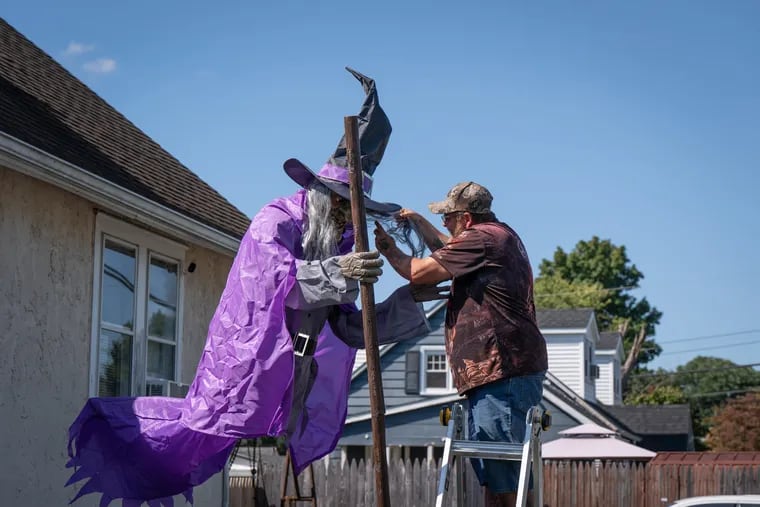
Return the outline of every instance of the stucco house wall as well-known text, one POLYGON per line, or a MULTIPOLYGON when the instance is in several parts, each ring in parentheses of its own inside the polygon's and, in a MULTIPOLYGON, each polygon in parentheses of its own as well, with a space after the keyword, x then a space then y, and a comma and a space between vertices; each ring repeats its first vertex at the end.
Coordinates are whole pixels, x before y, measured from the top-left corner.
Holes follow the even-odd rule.
MULTIPOLYGON (((83 483, 71 488, 63 488, 72 470, 64 468, 67 458, 67 430, 88 397, 92 331, 94 239, 96 210, 93 204, 66 191, 0 166, 0 351, 0 464, 0 505, 20 505, 29 506, 66 505, 83 483)), ((224 285, 232 258, 189 244, 186 260, 196 262, 196 271, 185 276, 181 382, 191 382, 204 343, 208 324, 224 285)), ((220 473, 195 491, 196 505, 218 505, 222 494, 222 477, 220 473)), ((98 505, 100 495, 88 495, 77 501, 77 507, 98 505)))
POLYGON ((191 246, 186 253, 186 261, 195 263, 196 267, 193 273, 184 273, 183 352, 180 367, 180 382, 188 384, 193 380, 201 353, 205 344, 209 323, 215 311, 226 282, 233 259, 201 247, 191 246))

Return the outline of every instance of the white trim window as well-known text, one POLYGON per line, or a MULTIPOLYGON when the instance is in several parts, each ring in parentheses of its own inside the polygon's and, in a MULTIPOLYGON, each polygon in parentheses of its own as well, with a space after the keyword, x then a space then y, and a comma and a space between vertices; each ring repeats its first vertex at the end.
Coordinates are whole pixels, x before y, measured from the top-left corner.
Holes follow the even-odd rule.
POLYGON ((451 373, 448 365, 445 348, 441 346, 424 346, 420 348, 420 394, 445 394, 457 392, 454 387, 451 373))
POLYGON ((101 213, 96 218, 94 265, 92 346, 91 350, 90 395, 100 397, 166 394, 164 386, 180 377, 179 365, 182 331, 183 267, 186 247, 167 239, 101 213))

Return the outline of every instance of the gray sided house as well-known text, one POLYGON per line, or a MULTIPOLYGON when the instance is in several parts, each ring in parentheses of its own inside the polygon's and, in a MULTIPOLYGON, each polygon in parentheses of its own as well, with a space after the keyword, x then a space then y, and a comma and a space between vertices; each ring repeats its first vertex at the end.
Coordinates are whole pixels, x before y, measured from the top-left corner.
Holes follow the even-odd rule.
MULTIPOLYGON (((467 402, 454 391, 445 355, 443 328, 445 304, 437 304, 427 313, 433 329, 431 333, 412 340, 384 346, 380 350, 384 398, 386 406, 386 440, 390 455, 410 458, 441 457, 445 429, 439 422, 440 409, 454 402, 467 402)), ((542 436, 545 442, 559 437, 558 432, 580 424, 593 423, 612 429, 631 442, 637 442, 640 438, 608 415, 593 396, 594 381, 597 375, 593 354, 599 338, 593 311, 588 309, 540 310, 537 316, 542 333, 546 337, 549 356, 549 370, 544 385, 544 398, 542 405, 553 414, 553 427, 542 436)), ((372 435, 367 374, 362 358, 358 356, 351 387, 347 420, 340 443, 342 459, 358 459, 371 455, 372 435)))
MULTIPOLYGON (((441 408, 460 398, 452 386, 445 355, 443 332, 443 319, 445 315, 445 302, 439 302, 427 313, 433 330, 427 335, 418 338, 380 347, 383 389, 386 411, 386 442, 392 457, 398 456, 414 458, 440 457, 445 429, 439 422, 439 413, 441 408)), ((344 459, 361 459, 371 454, 372 438, 367 370, 362 355, 358 355, 349 394, 348 413, 342 437, 339 442, 344 459)))
MULTIPOLYGON (((83 483, 66 489, 67 430, 89 396, 183 395, 183 386, 192 380, 205 340, 207 327, 224 286, 229 267, 249 222, 247 217, 44 52, 0 18, 0 280, 0 382, 3 387, 0 396, 0 506, 66 505, 83 483)), ((221 474, 196 491, 196 505, 221 505, 224 490, 221 474)), ((99 498, 89 494, 76 505, 98 505, 99 498)))

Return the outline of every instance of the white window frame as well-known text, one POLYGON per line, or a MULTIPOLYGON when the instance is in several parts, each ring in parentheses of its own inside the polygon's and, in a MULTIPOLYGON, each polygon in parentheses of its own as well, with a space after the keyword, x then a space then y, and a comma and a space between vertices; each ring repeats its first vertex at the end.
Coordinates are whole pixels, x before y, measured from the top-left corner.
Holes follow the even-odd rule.
POLYGON ((453 384, 453 379, 444 346, 420 346, 420 395, 435 395, 456 393, 456 390, 453 384), (436 387, 432 388, 427 387, 427 359, 429 355, 443 355, 446 359, 446 388, 440 388, 436 387))
POLYGON ((101 324, 101 313, 103 254, 106 239, 135 248, 137 253, 136 264, 137 268, 135 286, 136 301, 132 346, 131 385, 131 396, 145 396, 147 364, 147 295, 149 264, 151 255, 163 260, 178 262, 178 290, 177 294, 175 364, 174 381, 181 378, 181 362, 182 352, 184 292, 184 271, 186 246, 100 212, 96 217, 94 243, 93 284, 89 388, 89 395, 95 398, 98 394, 99 343, 101 324))

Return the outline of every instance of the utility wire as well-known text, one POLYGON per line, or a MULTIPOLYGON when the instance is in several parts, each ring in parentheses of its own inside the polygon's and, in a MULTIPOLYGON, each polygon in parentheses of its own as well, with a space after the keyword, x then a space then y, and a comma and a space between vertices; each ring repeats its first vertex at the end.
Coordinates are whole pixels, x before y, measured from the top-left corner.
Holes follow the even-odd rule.
POLYGON ((677 371, 657 373, 639 373, 641 374, 632 373, 628 378, 660 377, 706 373, 733 369, 750 368, 757 366, 760 366, 760 362, 756 363, 752 363, 743 365, 728 366, 705 369, 682 371, 677 371))
POLYGON ((750 329, 748 330, 738 331, 726 333, 710 335, 699 336, 674 340, 672 340, 657 342, 660 344, 668 344, 681 342, 688 341, 693 341, 714 338, 733 336, 747 334, 760 333, 760 329, 750 329))
POLYGON ((755 340, 753 341, 749 341, 731 344, 725 344, 716 346, 691 349, 682 350, 676 351, 671 351, 663 352, 659 355, 677 354, 694 352, 726 348, 734 347, 738 346, 755 344, 760 343, 760 340, 755 340))
MULTIPOLYGON (((749 330, 730 332, 720 334, 700 336, 669 341, 645 342, 642 348, 642 351, 651 350, 655 348, 654 345, 658 346, 667 345, 678 342, 692 341, 711 338, 718 338, 727 337, 745 334, 751 334, 756 332, 760 332, 760 329, 755 330, 749 330)), ((754 342, 740 342, 742 343, 730 344, 726 344, 718 346, 694 349, 686 349, 678 351, 673 351, 661 352, 661 354, 672 354, 690 352, 702 350, 708 350, 716 348, 720 348, 736 346, 746 344, 756 343, 754 342)))
MULTIPOLYGON (((657 341, 656 344, 661 346, 676 343, 734 336, 749 334, 760 333, 760 329, 749 329, 745 330, 718 334, 710 335, 706 335, 667 341, 657 341)), ((545 294, 538 294, 534 295, 534 299, 550 297, 601 292, 611 292, 621 290, 635 289, 639 287, 635 285, 633 286, 623 286, 607 288, 591 289, 580 289, 582 290, 545 294)), ((688 349, 676 351, 664 351, 659 355, 678 354, 738 346, 760 343, 760 340, 743 342, 732 344, 727 344, 711 347, 705 347, 693 349, 688 349)), ((652 348, 646 346, 645 350, 652 348)))

